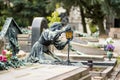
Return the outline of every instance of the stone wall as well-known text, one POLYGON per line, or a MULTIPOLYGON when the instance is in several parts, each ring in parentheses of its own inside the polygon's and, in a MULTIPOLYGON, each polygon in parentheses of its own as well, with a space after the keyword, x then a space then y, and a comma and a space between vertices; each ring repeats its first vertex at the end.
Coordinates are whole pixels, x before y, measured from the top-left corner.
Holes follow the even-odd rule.
POLYGON ((120 28, 110 28, 109 37, 116 38, 120 39, 120 28))

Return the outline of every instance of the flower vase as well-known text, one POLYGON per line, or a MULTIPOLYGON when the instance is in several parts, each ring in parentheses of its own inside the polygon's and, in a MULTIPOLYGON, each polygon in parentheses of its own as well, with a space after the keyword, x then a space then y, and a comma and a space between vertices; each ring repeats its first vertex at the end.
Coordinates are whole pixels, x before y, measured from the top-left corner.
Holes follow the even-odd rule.
POLYGON ((113 56, 113 52, 111 51, 107 51, 107 57, 109 60, 110 62, 111 60, 111 59, 113 56))

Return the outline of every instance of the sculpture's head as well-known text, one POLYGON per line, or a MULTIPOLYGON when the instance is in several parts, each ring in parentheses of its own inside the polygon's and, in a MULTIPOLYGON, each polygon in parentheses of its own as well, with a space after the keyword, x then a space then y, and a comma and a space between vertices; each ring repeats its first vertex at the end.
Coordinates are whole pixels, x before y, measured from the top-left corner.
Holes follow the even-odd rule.
POLYGON ((52 31, 60 30, 63 26, 62 27, 62 23, 58 22, 54 22, 50 27, 49 29, 52 31))

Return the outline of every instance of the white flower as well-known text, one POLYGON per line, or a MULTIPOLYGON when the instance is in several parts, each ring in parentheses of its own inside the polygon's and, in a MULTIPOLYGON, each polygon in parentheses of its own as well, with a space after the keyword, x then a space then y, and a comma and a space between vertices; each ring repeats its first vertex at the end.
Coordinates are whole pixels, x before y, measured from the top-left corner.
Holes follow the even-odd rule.
POLYGON ((111 38, 107 38, 105 42, 105 44, 110 44, 114 43, 113 39, 111 38))

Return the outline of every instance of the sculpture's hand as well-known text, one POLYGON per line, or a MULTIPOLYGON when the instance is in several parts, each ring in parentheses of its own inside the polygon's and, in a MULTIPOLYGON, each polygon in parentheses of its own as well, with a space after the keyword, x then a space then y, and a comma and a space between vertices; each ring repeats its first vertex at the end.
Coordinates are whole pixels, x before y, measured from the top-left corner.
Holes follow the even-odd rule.
POLYGON ((71 41, 69 40, 67 40, 66 43, 67 44, 71 41))

